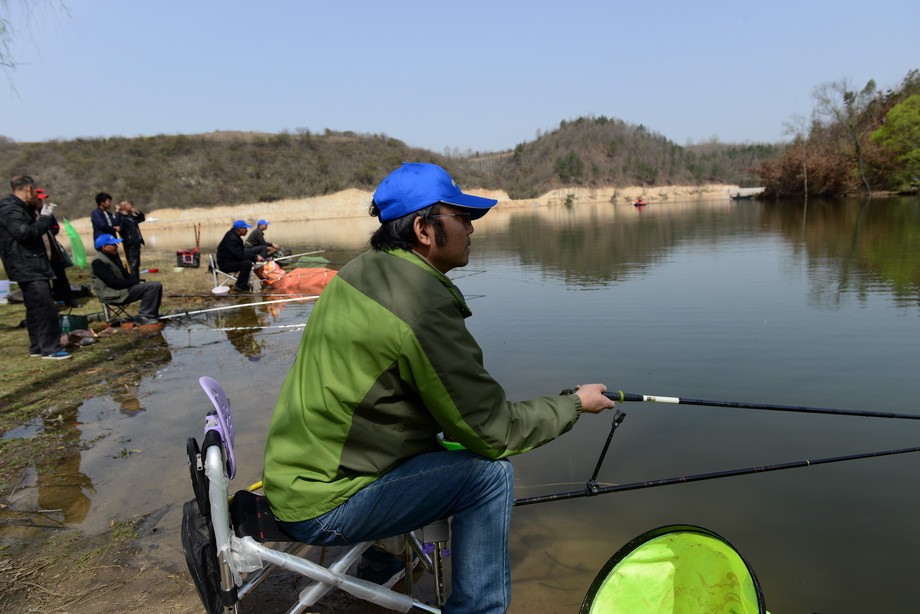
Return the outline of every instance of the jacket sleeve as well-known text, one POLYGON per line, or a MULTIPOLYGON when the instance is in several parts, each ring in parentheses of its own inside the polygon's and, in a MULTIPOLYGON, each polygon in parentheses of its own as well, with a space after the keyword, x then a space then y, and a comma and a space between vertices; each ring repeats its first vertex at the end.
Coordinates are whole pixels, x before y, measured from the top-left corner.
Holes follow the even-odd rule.
POLYGON ((9 215, 2 220, 9 234, 19 243, 25 243, 38 239, 50 230, 52 223, 52 218, 49 216, 38 216, 37 220, 32 220, 26 211, 17 208, 9 215))
POLYGON ((509 402, 502 388, 484 368, 481 349, 467 329, 454 300, 446 299, 437 304, 412 325, 413 334, 404 341, 402 375, 418 390, 426 406, 447 434, 475 453, 491 458, 500 458, 524 452, 549 442, 570 429, 580 416, 581 406, 578 395, 543 397, 523 402, 509 402))

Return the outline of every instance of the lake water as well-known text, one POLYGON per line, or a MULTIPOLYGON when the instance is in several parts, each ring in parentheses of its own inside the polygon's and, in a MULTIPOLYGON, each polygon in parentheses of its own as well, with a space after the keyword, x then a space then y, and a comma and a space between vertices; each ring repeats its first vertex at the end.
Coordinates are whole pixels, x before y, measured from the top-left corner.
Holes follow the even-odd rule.
MULTIPOLYGON (((721 200, 652 204, 643 208, 605 203, 490 212, 476 227, 469 267, 452 272, 475 314, 467 323, 483 348, 487 367, 515 400, 550 394, 580 383, 602 382, 630 393, 920 414, 920 207, 916 198, 869 201, 758 203, 721 200)), ((915 612, 920 590, 915 578, 920 548, 920 455, 908 454, 541 504, 515 509, 513 521, 514 612, 575 612, 596 572, 617 549, 646 530, 672 523, 698 524, 722 534, 742 552, 758 575, 771 612, 915 612)), ((238 489, 260 478, 263 437, 281 383, 292 361, 311 305, 292 303, 281 308, 260 306, 173 321, 155 338, 157 373, 107 397, 89 400, 53 425, 96 445, 48 472, 39 471, 30 493, 45 509, 64 509, 65 522, 99 531, 110 521, 175 503, 161 523, 160 550, 167 559, 181 561, 178 504, 191 496, 183 454, 185 437, 199 436, 208 402, 196 379, 207 374, 222 382, 230 398, 237 428, 238 489), (62 485, 47 476, 71 476, 62 485)), ((625 421, 617 431, 597 481, 618 484, 738 468, 917 446, 920 442, 919 422, 624 402, 625 421)), ((518 497, 581 489, 593 470, 610 426, 612 414, 586 415, 562 439, 514 459, 518 497)), ((361 251, 371 226, 366 219, 271 225, 267 238, 300 251, 325 247, 334 261, 345 261, 361 251)), ((158 232, 154 224, 144 227, 148 242, 162 250, 188 248, 192 231, 158 232)), ((206 229, 204 249, 212 249, 223 229, 206 229)))

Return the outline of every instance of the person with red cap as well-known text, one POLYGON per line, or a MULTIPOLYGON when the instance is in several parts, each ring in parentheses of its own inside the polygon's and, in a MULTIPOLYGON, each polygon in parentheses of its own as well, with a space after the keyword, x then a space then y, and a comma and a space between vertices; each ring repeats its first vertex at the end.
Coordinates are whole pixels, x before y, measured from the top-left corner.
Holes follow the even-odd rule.
MULTIPOLYGON (((505 613, 510 605, 510 563, 508 541, 514 482, 508 457, 545 444, 569 430, 583 413, 598 413, 613 406, 602 384, 581 385, 575 393, 512 403, 484 367, 482 351, 464 323, 471 312, 462 294, 445 274, 469 263, 472 227, 497 201, 463 193, 445 170, 433 164, 406 163, 386 177, 375 192, 370 211, 382 224, 370 238, 371 249, 345 265, 323 290, 309 317, 296 358, 280 392, 267 433, 262 484, 272 511, 287 534, 313 545, 341 545, 386 539, 451 516, 452 590, 443 612, 505 613), (453 451, 438 449, 440 431, 466 448, 453 451)), ((372 547, 359 564, 357 576, 388 585, 397 571, 372 547)))
POLYGON ((42 205, 33 178, 20 174, 9 181, 13 193, 0 201, 0 254, 6 273, 10 280, 18 282, 26 309, 26 323, 30 344, 30 356, 58 360, 71 358, 71 354, 65 351, 60 342, 61 335, 57 307, 52 296, 50 281, 55 277, 48 255, 45 239, 51 228, 54 205, 50 203, 42 205))
MULTIPOLYGON (((65 269, 73 264, 63 247, 59 244, 56 238, 60 231, 60 225, 55 216, 51 213, 52 224, 50 231, 44 238, 50 263, 55 275, 52 285, 52 294, 55 301, 62 303, 65 307, 76 308, 81 306, 74 298, 70 283, 65 269)), ((41 200, 50 197, 44 189, 37 188, 37 197, 41 200)), ((52 203, 52 208, 57 206, 52 203)))

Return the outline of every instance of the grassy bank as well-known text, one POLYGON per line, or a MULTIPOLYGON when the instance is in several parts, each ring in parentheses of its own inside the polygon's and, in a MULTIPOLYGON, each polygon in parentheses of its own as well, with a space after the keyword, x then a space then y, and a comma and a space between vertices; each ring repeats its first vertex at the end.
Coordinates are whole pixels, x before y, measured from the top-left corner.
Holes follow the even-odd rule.
MULTIPOLYGON (((15 495, 37 476, 53 476, 59 464, 93 444, 74 436, 74 429, 59 426, 63 416, 72 415, 85 400, 113 393, 162 366, 169 356, 159 331, 123 329, 83 347, 69 348, 74 358, 61 362, 28 357, 29 342, 26 329, 19 326, 26 314, 22 304, 0 305, 0 370, 4 375, 0 389, 0 429, 5 437, 0 444, 0 611, 79 611, 85 607, 102 612, 117 612, 139 606, 148 587, 165 602, 173 602, 162 611, 194 611, 197 598, 188 581, 173 570, 148 569, 139 574, 137 558, 142 553, 137 540, 145 519, 115 519, 108 533, 86 537, 81 531, 67 530, 54 510, 33 509, 15 495)), ((143 254, 144 268, 158 268, 159 272, 142 275, 148 281, 160 281, 165 286, 161 312, 207 306, 208 302, 233 299, 187 298, 191 294, 207 295, 213 282, 206 268, 174 270, 175 255, 143 254)), ((95 298, 78 298, 82 306, 69 312, 94 318, 89 327, 100 332, 102 306, 95 298)), ((67 270, 72 285, 89 284, 89 268, 74 267, 67 270)), ((136 303, 128 311, 137 313, 136 303)))
MULTIPOLYGON (((51 428, 28 429, 37 433, 21 437, 9 436, 15 429, 41 421, 53 423, 55 415, 71 411, 85 400, 110 393, 119 388, 119 381, 125 378, 137 379, 138 375, 156 369, 163 361, 163 348, 159 332, 134 329, 120 329, 112 335, 99 337, 94 344, 67 349, 73 353, 73 359, 54 361, 28 357, 29 342, 26 329, 20 326, 26 316, 23 304, 0 305, 0 369, 4 374, 0 390, 0 431, 8 437, 0 441, 0 505, 6 504, 25 472, 38 466, 53 466, 53 457, 82 444, 78 441, 62 441, 51 428)), ((174 270, 175 255, 144 255, 144 267, 160 269, 158 273, 149 273, 142 276, 149 281, 160 281, 165 286, 161 313, 180 308, 198 307, 216 299, 191 297, 187 295, 207 295, 212 284, 207 268, 174 270)), ((99 332, 103 328, 101 303, 93 297, 78 299, 82 307, 62 312, 88 316, 91 328, 99 332)), ((89 268, 71 267, 67 272, 72 285, 90 284, 89 268)), ((128 308, 130 313, 136 313, 137 303, 128 308)))

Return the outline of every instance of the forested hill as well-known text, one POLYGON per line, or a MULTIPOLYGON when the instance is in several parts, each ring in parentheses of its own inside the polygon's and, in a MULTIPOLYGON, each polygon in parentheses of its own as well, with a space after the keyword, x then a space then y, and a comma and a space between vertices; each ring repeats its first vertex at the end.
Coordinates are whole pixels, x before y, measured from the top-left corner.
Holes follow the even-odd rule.
POLYGON ((570 186, 695 185, 713 182, 756 185, 750 170, 766 158, 778 156, 782 147, 770 145, 729 145, 715 142, 684 148, 645 128, 602 116, 563 121, 558 128, 506 152, 449 156, 407 146, 401 141, 386 136, 327 131, 268 134, 236 132, 127 138, 93 138, 20 144, 0 136, 0 167, 5 177, 26 173, 32 175, 59 203, 94 205, 93 196, 103 190, 118 199, 129 199, 146 208, 230 205, 323 195, 349 188, 373 189, 382 178, 403 161, 433 162, 444 166, 463 188, 505 189, 512 198, 530 198, 556 188, 570 186))

